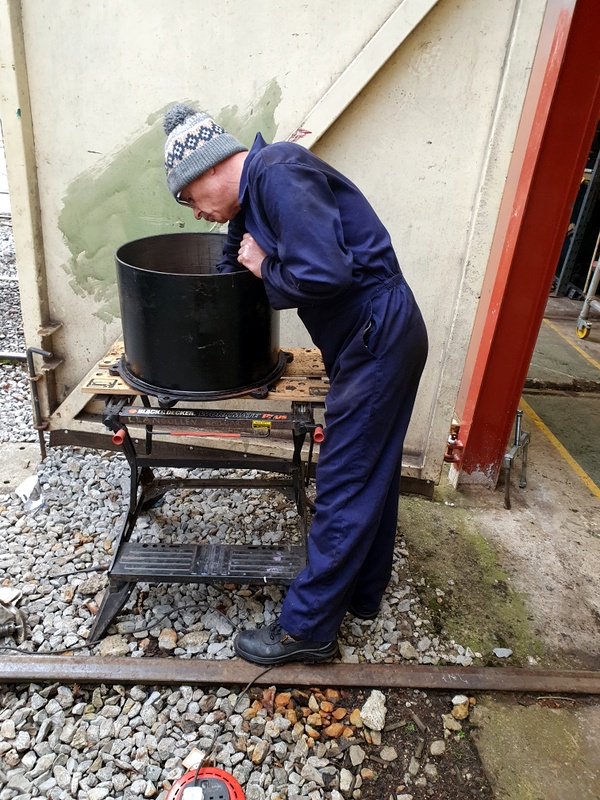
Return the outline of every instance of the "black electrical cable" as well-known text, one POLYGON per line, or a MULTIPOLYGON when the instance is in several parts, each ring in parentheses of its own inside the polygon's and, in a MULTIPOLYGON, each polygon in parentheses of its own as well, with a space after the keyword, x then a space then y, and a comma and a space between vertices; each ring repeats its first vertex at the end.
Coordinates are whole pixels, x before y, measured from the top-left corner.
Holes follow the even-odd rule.
MULTIPOLYGON (((257 674, 244 688, 238 696, 233 706, 231 711, 213 735, 212 740, 203 759, 198 763, 194 779, 194 786, 196 786, 201 768, 205 765, 209 764, 213 757, 219 735, 221 734, 225 725, 236 712, 238 705, 258 680, 278 665, 271 665, 257 674)), ((44 653, 39 652, 26 653, 29 655, 58 655, 63 653, 85 648, 88 645, 81 645, 81 646, 59 651, 46 652, 44 653)), ((0 648, 0 651, 9 651, 22 653, 27 652, 14 647, 5 646, 0 648)), ((200 741, 199 739, 190 745, 190 750, 194 748, 200 741)))
MULTIPOLYGON (((83 642, 83 644, 59 650, 43 651, 29 651, 20 649, 15 647, 5 646, 0 646, 0 651, 7 651, 23 653, 29 655, 37 655, 41 656, 56 655, 61 655, 65 653, 93 647, 94 646, 83 642)), ((153 619, 146 625, 140 628, 134 628, 131 634, 141 633, 145 632, 158 625, 173 613, 183 611, 192 608, 198 608, 196 603, 172 609, 161 617, 153 619)))
POLYGON ((202 760, 198 763, 194 777, 194 781, 193 786, 196 787, 197 785, 199 773, 202 766, 202 760))
MULTIPOLYGON (((38 650, 22 650, 18 647, 10 647, 10 645, 0 645, 0 652, 19 653, 25 654, 31 656, 59 656, 80 650, 86 650, 95 646, 85 643, 71 647, 67 647, 62 650, 45 650, 41 652, 38 650)), ((134 628, 131 632, 132 635, 139 633, 145 633, 160 624, 164 619, 168 619, 172 614, 187 611, 192 608, 198 608, 198 603, 188 603, 187 605, 178 607, 165 612, 161 617, 156 617, 152 619, 141 628, 134 628)), ((231 624, 231 620, 221 611, 214 609, 227 623, 231 624)), ((262 589, 258 589, 252 596, 253 597, 260 593, 262 589)), ((86 570, 79 570, 75 573, 82 572, 86 570)), ((90 566, 89 571, 94 571, 90 566)))
POLYGON ((84 649, 87 649, 91 646, 87 644, 81 644, 75 646, 59 650, 43 651, 30 651, 6 645, 7 646, 0 646, 0 652, 15 652, 23 655, 34 656, 52 656, 61 655, 84 649))
MULTIPOLYGON (((236 711, 240 701, 260 678, 279 665, 271 665, 257 674, 246 686, 239 695, 230 713, 223 721, 218 730, 214 735, 204 758, 199 762, 194 779, 194 786, 196 786, 199 772, 202 766, 209 764, 213 757, 218 737, 222 732, 225 725, 236 711)), ((198 744, 201 740, 197 740, 190 745, 190 750, 198 744)))
POLYGON ((109 564, 103 565, 95 565, 91 567, 74 570, 70 572, 62 573, 55 575, 48 576, 46 580, 53 580, 65 577, 69 577, 83 573, 96 572, 106 572, 109 568, 109 564))
MULTIPOLYGON (((59 650, 43 651, 31 651, 23 650, 17 647, 5 646, 0 646, 0 652, 15 652, 35 656, 52 656, 90 648, 94 646, 86 643, 81 643, 83 644, 59 650)), ((171 609, 160 617, 152 619, 146 624, 139 628, 135 628, 130 632, 133 634, 146 632, 159 625, 165 619, 169 617, 174 613, 179 613, 186 610, 198 608, 198 604, 194 603, 171 609)), ((232 623, 227 616, 217 609, 213 609, 229 623, 232 623)), ((251 597, 255 597, 263 589, 260 589, 251 597)))

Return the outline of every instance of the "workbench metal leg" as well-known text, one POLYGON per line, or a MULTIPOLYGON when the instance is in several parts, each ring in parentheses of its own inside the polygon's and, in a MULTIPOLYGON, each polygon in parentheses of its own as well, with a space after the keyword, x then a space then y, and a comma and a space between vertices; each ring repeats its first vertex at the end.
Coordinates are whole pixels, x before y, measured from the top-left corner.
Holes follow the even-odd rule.
MULTIPOLYGON (((145 451, 146 455, 151 455, 152 451, 153 437, 153 425, 145 425, 145 451)), ((151 408, 151 403, 149 397, 143 394, 141 398, 144 408, 151 408)))
POLYGON ((137 490, 142 474, 147 468, 132 470, 131 483, 130 505, 120 533, 115 542, 113 556, 108 569, 109 581, 109 588, 104 597, 88 638, 89 643, 95 643, 106 631, 123 607, 137 582, 129 582, 117 581, 110 577, 124 546, 130 539, 140 514, 143 510, 147 502, 143 486, 139 499, 137 499, 137 490))
POLYGON ((135 582, 118 583, 111 580, 109 584, 109 588, 103 599, 87 640, 91 644, 95 644, 103 635, 112 623, 127 601, 136 584, 135 582))
POLYGON ((300 528, 304 547, 307 543, 309 525, 308 522, 308 512, 309 506, 306 494, 306 487, 305 468, 302 459, 302 450, 306 436, 306 430, 293 431, 294 449, 292 463, 292 478, 296 505, 300 520, 300 528))

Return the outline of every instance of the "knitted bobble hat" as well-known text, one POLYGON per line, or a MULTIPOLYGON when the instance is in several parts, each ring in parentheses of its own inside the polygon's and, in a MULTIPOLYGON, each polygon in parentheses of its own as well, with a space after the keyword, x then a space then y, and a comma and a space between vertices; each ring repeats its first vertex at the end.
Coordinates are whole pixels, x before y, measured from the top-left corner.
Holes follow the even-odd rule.
POLYGON ((165 114, 163 126, 167 137, 165 148, 165 164, 168 188, 174 196, 195 179, 212 167, 236 153, 247 151, 246 147, 222 128, 204 111, 199 112, 187 105, 177 104, 165 114))

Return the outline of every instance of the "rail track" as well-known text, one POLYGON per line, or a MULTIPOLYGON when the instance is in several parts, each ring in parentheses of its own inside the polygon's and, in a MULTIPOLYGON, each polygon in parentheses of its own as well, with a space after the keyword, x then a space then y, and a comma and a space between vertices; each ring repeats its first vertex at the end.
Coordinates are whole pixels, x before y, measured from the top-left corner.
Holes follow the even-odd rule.
POLYGON ((142 659, 83 656, 13 656, 0 659, 0 683, 53 682, 87 684, 206 685, 234 685, 252 683, 259 685, 277 685, 401 688, 440 689, 469 691, 528 692, 551 692, 565 694, 600 694, 600 671, 529 669, 502 667, 459 667, 450 669, 444 666, 387 664, 356 664, 336 663, 317 665, 293 664, 266 670, 240 660, 209 660, 147 657, 142 659))

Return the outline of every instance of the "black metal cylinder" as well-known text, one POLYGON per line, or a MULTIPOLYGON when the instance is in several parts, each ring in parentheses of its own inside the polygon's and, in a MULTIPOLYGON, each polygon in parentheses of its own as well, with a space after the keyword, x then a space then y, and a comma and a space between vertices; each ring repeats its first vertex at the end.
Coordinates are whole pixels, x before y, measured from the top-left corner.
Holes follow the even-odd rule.
POLYGON ((234 396, 265 385, 280 375, 285 366, 285 359, 279 349, 279 316, 269 305, 263 282, 247 270, 219 275, 215 268, 222 255, 225 235, 210 233, 178 233, 159 235, 132 241, 121 246, 115 254, 125 350, 123 361, 124 376, 133 386, 149 394, 181 396, 234 396))

